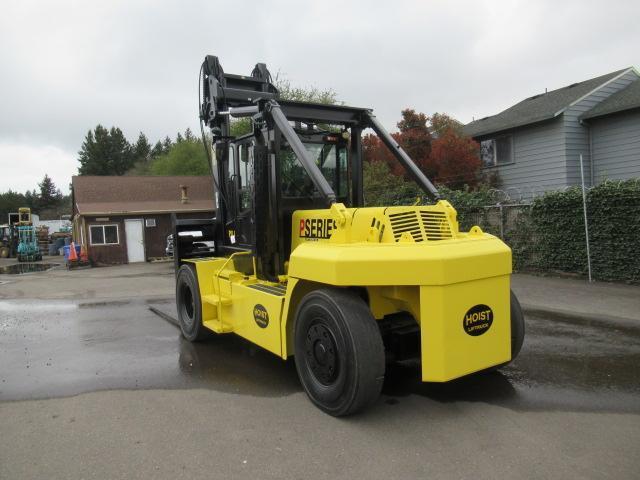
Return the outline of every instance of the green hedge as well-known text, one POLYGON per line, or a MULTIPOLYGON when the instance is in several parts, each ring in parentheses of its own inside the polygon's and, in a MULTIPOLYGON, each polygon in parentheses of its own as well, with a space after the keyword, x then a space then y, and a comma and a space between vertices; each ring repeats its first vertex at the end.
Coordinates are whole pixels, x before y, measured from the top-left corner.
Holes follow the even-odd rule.
MULTIPOLYGON (((589 190, 587 194, 587 216, 593 277, 598 280, 640 282, 640 182, 636 180, 621 182, 606 182, 589 190)), ((582 194, 580 188, 572 188, 564 192, 549 193, 534 200, 531 210, 531 222, 534 228, 537 241, 535 247, 537 254, 532 266, 544 269, 552 269, 583 274, 587 274, 587 262, 582 194)))
MULTIPOLYGON (((439 186, 440 194, 456 208, 461 231, 478 224, 483 230, 502 237, 512 249, 515 271, 557 272, 586 275, 588 270, 586 249, 582 195, 581 189, 576 186, 565 191, 551 192, 534 199, 531 205, 496 205, 496 192, 488 188, 477 190, 450 190, 439 186)), ((587 191, 587 208, 593 278, 598 280, 640 283, 640 179, 625 181, 607 181, 587 191)), ((365 164, 364 179, 366 205, 413 205, 419 197, 424 204, 428 200, 415 184, 391 174, 385 164, 365 164)))
MULTIPOLYGON (((514 270, 527 271, 556 272, 587 275, 588 270, 582 192, 578 186, 565 191, 551 192, 536 198, 530 206, 504 207, 500 218, 497 207, 479 208, 475 202, 467 203, 459 201, 453 205, 458 209, 461 228, 466 229, 472 224, 479 224, 484 230, 499 235, 501 222, 504 239, 513 249, 514 270)), ((593 278, 598 280, 640 283, 640 180, 617 182, 608 181, 587 191, 587 215, 593 278)))

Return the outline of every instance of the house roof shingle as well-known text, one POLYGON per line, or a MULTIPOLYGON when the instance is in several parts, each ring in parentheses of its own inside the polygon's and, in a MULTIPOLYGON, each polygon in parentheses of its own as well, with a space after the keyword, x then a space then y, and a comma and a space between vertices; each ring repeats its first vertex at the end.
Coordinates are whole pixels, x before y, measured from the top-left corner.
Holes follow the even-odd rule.
POLYGON ((544 93, 532 96, 495 115, 476 120, 464 126, 464 133, 470 136, 476 137, 535 123, 553 118, 561 113, 574 102, 600 86, 630 69, 628 68, 610 73, 544 93))
POLYGON ((640 108, 640 80, 636 80, 622 90, 612 95, 581 116, 581 120, 591 119, 636 108, 640 108))
POLYGON ((73 193, 76 211, 82 215, 93 214, 161 213, 170 212, 209 211, 214 210, 213 191, 213 183, 211 177, 205 176, 74 176, 72 179, 73 193), (181 203, 181 184, 188 187, 188 203, 181 203))

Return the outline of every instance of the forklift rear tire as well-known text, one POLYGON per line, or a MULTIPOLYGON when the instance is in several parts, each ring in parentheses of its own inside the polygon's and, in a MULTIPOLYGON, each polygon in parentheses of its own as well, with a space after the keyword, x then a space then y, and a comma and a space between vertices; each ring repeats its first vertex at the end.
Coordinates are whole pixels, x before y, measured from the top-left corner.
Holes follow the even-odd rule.
POLYGON ((178 271, 176 282, 176 301, 178 317, 178 321, 184 338, 192 342, 203 340, 207 336, 205 328, 202 324, 202 307, 198 281, 194 269, 191 265, 182 265, 178 271))
POLYGON ((295 364, 302 385, 312 402, 323 411, 334 416, 344 416, 358 412, 372 403, 379 397, 384 379, 385 367, 384 347, 378 326, 366 303, 357 294, 341 289, 326 288, 316 290, 306 295, 301 301, 297 311, 295 327, 295 364))
POLYGON ((512 356, 511 361, 513 361, 519 354, 524 341, 525 331, 525 324, 524 317, 521 306, 515 294, 510 290, 510 303, 511 325, 511 352, 512 356))
POLYGON ((511 341, 511 359, 507 362, 481 371, 480 374, 494 372, 510 364, 519 354, 524 341, 525 329, 524 316, 519 302, 513 291, 510 291, 511 341))

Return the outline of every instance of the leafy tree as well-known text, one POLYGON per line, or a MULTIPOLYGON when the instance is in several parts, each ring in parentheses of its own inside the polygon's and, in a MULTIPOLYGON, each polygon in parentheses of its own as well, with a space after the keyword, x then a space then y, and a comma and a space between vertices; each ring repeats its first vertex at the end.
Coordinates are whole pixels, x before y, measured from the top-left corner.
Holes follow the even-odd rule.
POLYGON ((481 162, 479 156, 479 144, 472 139, 458 134, 454 129, 449 129, 433 142, 429 162, 436 172, 434 181, 455 189, 461 188, 466 185, 473 187, 477 186, 480 180, 481 162))
POLYGON ((249 118, 242 118, 238 119, 233 119, 230 123, 230 135, 236 137, 244 135, 250 132, 252 127, 252 120, 249 118))
MULTIPOLYGON (((364 198, 367 206, 385 206, 396 205, 405 203, 406 192, 407 188, 411 188, 411 183, 405 181, 401 176, 393 175, 390 170, 386 162, 377 161, 375 162, 364 162, 363 171, 364 198)), ((414 190, 416 195, 418 191, 416 186, 414 190)), ((411 200, 406 203, 414 203, 411 200)))
POLYGON ((278 73, 274 82, 275 86, 279 91, 279 98, 289 100, 327 104, 334 104, 338 103, 337 98, 337 93, 332 89, 323 89, 315 86, 301 87, 296 87, 291 84, 290 80, 278 73))
POLYGON ((451 130, 459 136, 463 136, 463 124, 455 119, 445 114, 435 112, 429 119, 431 126, 430 130, 434 139, 439 137, 448 131, 451 130))
MULTIPOLYGON (((402 118, 397 124, 399 132, 391 134, 394 138, 403 148, 416 164, 424 171, 427 176, 433 176, 434 172, 429 163, 429 156, 431 149, 432 136, 427 125, 428 117, 422 113, 417 113, 411 109, 404 109, 402 113, 402 118)), ((406 171, 376 135, 371 134, 363 137, 363 152, 366 160, 386 163, 391 173, 398 176, 406 176, 406 171)))
POLYGON ((71 214, 71 195, 62 195, 48 175, 46 175, 38 185, 38 190, 29 190, 24 194, 10 190, 0 194, 0 224, 8 222, 8 214, 17 212, 20 207, 28 207, 32 209, 32 212, 38 214, 41 220, 53 219, 57 219, 63 214, 71 214))
MULTIPOLYGON (((427 175, 435 173, 429 161, 429 157, 431 150, 432 137, 427 125, 428 117, 422 113, 417 113, 412 109, 406 109, 401 112, 402 118, 397 124, 400 133, 396 135, 396 139, 403 147, 407 153, 414 161, 427 175)), ((394 165, 398 167, 398 162, 394 160, 394 165)))
MULTIPOLYGON (((424 173, 435 183, 453 188, 460 188, 464 186, 476 187, 482 180, 480 163, 478 153, 478 144, 470 138, 463 135, 459 122, 447 115, 438 113, 431 117, 411 109, 405 109, 397 125, 399 132, 391 134, 424 173)), ((374 163, 385 163, 392 174, 408 178, 402 167, 376 135, 368 135, 363 138, 363 152, 365 160, 374 163)))
POLYGON ((176 143, 180 143, 180 142, 184 141, 184 139, 180 132, 178 132, 176 138, 176 143))
POLYGON ((109 130, 98 124, 93 132, 90 130, 87 134, 80 150, 78 159, 80 163, 79 172, 80 175, 122 175, 133 166, 134 160, 133 149, 124 136, 122 132, 119 128, 113 127, 109 130))
POLYGON ((206 155, 201 142, 197 140, 188 141, 184 140, 173 145, 168 152, 155 159, 150 168, 151 175, 208 175, 210 172, 206 155))
POLYGON ((8 213, 18 212, 18 208, 28 206, 26 199, 24 194, 11 190, 9 190, 0 194, 0 224, 8 223, 8 213))
MULTIPOLYGON (((278 90, 280 99, 307 102, 327 104, 337 104, 337 93, 332 89, 322 89, 315 86, 303 87, 296 87, 291 84, 290 80, 285 77, 278 74, 275 79, 274 84, 278 90)), ((237 137, 251 132, 251 118, 231 119, 230 130, 230 135, 237 137)))

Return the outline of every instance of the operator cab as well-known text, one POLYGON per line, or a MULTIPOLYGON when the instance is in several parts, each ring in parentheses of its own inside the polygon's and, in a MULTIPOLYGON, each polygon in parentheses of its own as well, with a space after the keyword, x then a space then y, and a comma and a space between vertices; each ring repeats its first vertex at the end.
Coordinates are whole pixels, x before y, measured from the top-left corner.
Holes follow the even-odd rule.
MULTIPOLYGON (((256 225, 260 216, 268 215, 269 206, 256 195, 256 183, 267 182, 267 190, 272 190, 270 196, 276 202, 278 214, 276 220, 278 225, 281 263, 287 260, 291 245, 290 233, 292 213, 297 210, 326 208, 326 201, 314 183, 287 140, 280 135, 274 168, 275 182, 268 182, 270 174, 266 168, 260 178, 256 178, 256 150, 260 148, 260 139, 252 132, 227 142, 226 152, 217 150, 222 163, 218 167, 221 174, 221 189, 226 203, 225 220, 226 234, 224 242, 229 246, 251 250, 256 248, 256 225)), ((313 125, 293 128, 306 150, 336 195, 337 201, 349 206, 353 204, 351 196, 349 158, 349 133, 346 129, 335 128, 323 130, 313 125)), ((274 265, 279 274, 283 270, 274 265)))

